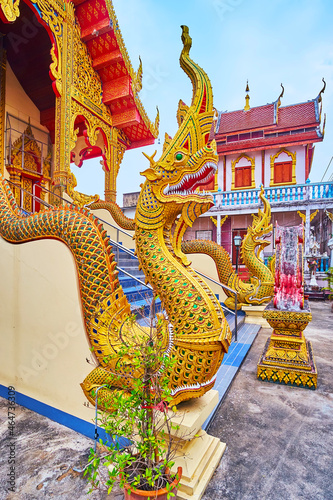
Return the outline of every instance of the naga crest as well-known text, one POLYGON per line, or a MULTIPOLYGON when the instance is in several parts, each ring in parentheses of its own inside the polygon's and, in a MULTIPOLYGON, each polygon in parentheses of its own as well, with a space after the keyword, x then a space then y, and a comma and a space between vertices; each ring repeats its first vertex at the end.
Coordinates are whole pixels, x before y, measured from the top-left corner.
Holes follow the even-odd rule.
POLYGON ((150 157, 145 155, 150 162, 150 167, 140 175, 145 176, 149 185, 149 196, 153 196, 159 203, 178 205, 180 210, 185 203, 205 204, 205 211, 213 205, 211 196, 199 191, 198 187, 209 182, 216 171, 218 158, 216 152, 216 144, 214 140, 209 143, 209 136, 214 115, 212 87, 208 77, 204 70, 194 63, 189 56, 192 40, 187 26, 182 26, 182 37, 183 47, 180 57, 180 65, 191 80, 193 88, 192 104, 188 106, 180 99, 177 114, 178 130, 173 138, 166 134, 162 155, 158 161, 153 160, 156 152, 150 157))
POLYGON ((262 238, 271 233, 273 226, 271 222, 271 208, 269 203, 264 195, 264 187, 262 187, 259 196, 262 201, 264 206, 263 210, 259 209, 258 216, 252 214, 253 220, 253 225, 248 227, 248 235, 251 235, 256 244, 257 249, 256 254, 259 258, 261 252, 270 242, 262 238))

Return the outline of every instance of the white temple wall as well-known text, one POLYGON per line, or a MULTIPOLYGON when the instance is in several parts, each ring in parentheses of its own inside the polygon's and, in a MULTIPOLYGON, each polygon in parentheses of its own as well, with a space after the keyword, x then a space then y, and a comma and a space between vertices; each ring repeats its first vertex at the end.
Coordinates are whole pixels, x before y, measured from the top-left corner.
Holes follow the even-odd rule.
MULTIPOLYGON (((304 184, 306 180, 305 175, 305 146, 291 146, 286 148, 286 149, 292 153, 296 152, 296 166, 295 171, 297 184, 304 184)), ((246 153, 246 155, 255 159, 255 187, 258 189, 263 182, 262 175, 262 151, 251 151, 246 153)), ((264 177, 265 175, 264 183, 265 187, 269 187, 271 180, 271 157, 281 150, 281 147, 273 149, 266 149, 264 157, 264 177)), ((236 160, 241 155, 237 153, 238 154, 226 155, 226 185, 225 190, 230 192, 232 185, 232 161, 236 160)), ((219 161, 218 180, 218 186, 223 191, 223 162, 221 158, 219 161)), ((282 151, 276 161, 290 161, 291 157, 282 151)), ((248 165, 249 163, 244 157, 236 164, 239 166, 248 165)))
MULTIPOLYGON (((305 146, 289 146, 285 148, 292 153, 296 152, 296 166, 295 171, 297 184, 304 184, 306 180, 305 177, 305 146)), ((271 180, 271 156, 273 156, 281 150, 280 146, 279 148, 273 149, 269 149, 265 151, 265 187, 269 187, 271 180)), ((275 161, 283 162, 286 161, 291 161, 291 157, 286 153, 282 152, 275 161)))
POLYGON ((13 386, 17 392, 40 402, 89 422, 93 419, 93 410, 84 406, 86 399, 79 385, 94 367, 85 362, 91 355, 83 321, 76 269, 74 259, 70 251, 63 243, 53 240, 43 240, 20 244, 11 244, 0 238, 0 274, 1 278, 0 299, 0 385, 5 386, 13 386))

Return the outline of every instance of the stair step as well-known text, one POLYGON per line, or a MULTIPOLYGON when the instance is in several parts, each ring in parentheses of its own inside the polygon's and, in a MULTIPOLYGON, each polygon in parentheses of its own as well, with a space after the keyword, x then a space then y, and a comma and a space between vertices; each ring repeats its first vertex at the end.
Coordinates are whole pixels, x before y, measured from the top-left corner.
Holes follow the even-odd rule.
POLYGON ((117 266, 117 268, 120 274, 122 269, 133 276, 135 276, 143 280, 143 282, 145 277, 144 274, 136 267, 132 267, 125 265, 127 266, 117 266))
POLYGON ((143 301, 147 300, 152 299, 153 295, 153 291, 149 289, 145 288, 140 289, 139 287, 133 287, 125 289, 124 290, 124 291, 127 297, 130 302, 143 301))
POLYGON ((128 269, 138 268, 138 262, 134 260, 125 260, 120 258, 117 263, 117 266, 121 268, 128 269))
MULTIPOLYGON (((129 288, 137 286, 144 286, 139 284, 137 280, 129 276, 122 274, 119 271, 119 280, 121 285, 125 292, 127 288, 129 288)), ((139 279, 144 282, 145 277, 144 276, 144 275, 142 277, 138 276, 135 277, 139 279)))

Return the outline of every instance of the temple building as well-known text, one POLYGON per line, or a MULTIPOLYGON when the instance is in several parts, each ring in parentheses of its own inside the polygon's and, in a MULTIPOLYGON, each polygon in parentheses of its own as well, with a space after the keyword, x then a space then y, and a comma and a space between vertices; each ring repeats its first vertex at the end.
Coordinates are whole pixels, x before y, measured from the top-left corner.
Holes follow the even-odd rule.
MULTIPOLYGON (((321 245, 320 252, 327 252, 331 223, 324 210, 333 208, 332 183, 310 183, 309 178, 313 160, 315 143, 323 141, 326 118, 322 119, 322 95, 326 84, 315 98, 306 102, 285 106, 281 105, 284 89, 276 100, 270 104, 251 108, 248 84, 247 84, 244 110, 216 113, 214 129, 211 133, 211 138, 215 138, 219 157, 218 169, 214 183, 201 189, 213 191, 215 207, 195 221, 192 228, 187 230, 184 239, 204 239, 213 240, 223 245, 232 256, 233 265, 236 259, 235 234, 243 237, 252 222, 251 214, 256 213, 259 204, 258 193, 262 184, 265 188, 266 196, 271 205, 273 225, 277 221, 279 225, 288 226, 300 224, 303 218, 305 225, 306 239, 305 254, 309 251, 311 227, 316 228, 316 236, 321 245)), ((265 251, 266 258, 274 253, 274 236, 265 251)), ((328 260, 322 264, 328 266, 328 260)))
POLYGON ((138 96, 142 85, 142 63, 138 61, 138 71, 134 70, 128 56, 111 0, 75 0, 71 2, 53 2, 47 0, 21 1, 1 2, 0 76, 1 115, 0 120, 0 171, 10 182, 19 205, 29 212, 41 209, 39 199, 56 204, 62 194, 75 184, 70 169, 71 161, 80 167, 85 159, 100 157, 105 176, 105 200, 116 200, 116 180, 123 154, 127 149, 139 147, 153 143, 158 134, 158 114, 154 123, 150 121, 138 96), (15 185, 24 188, 22 194, 15 185))

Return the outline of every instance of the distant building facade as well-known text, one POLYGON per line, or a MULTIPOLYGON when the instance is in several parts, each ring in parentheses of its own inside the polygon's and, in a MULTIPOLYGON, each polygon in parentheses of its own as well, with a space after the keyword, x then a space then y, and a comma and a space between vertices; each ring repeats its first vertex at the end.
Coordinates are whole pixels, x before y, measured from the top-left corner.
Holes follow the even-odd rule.
MULTIPOLYGON (((248 93, 244 109, 230 112, 219 112, 210 138, 215 138, 219 157, 218 168, 213 190, 210 186, 202 186, 201 189, 211 188, 214 193, 215 207, 195 221, 192 228, 185 233, 185 239, 210 239, 222 244, 232 257, 234 265, 236 256, 234 241, 234 235, 244 236, 252 222, 251 214, 258 211, 259 201, 258 196, 261 185, 265 186, 265 194, 271 204, 272 212, 272 222, 287 226, 300 224, 304 219, 306 238, 306 253, 309 249, 311 227, 323 253, 328 251, 327 244, 332 230, 330 221, 324 210, 333 208, 333 182, 310 184, 308 179, 312 165, 315 143, 323 141, 325 120, 322 120, 322 94, 325 88, 325 83, 317 97, 307 102, 286 106, 281 106, 283 91, 277 100, 271 104, 250 108, 248 93), (311 214, 317 210, 317 214, 310 223, 311 214)), ((274 253, 274 236, 270 245, 265 249, 266 257, 274 253)))

